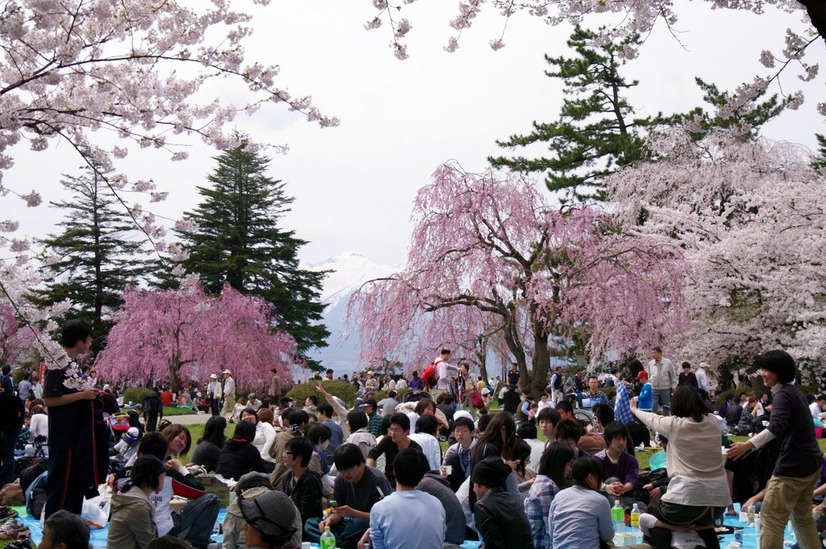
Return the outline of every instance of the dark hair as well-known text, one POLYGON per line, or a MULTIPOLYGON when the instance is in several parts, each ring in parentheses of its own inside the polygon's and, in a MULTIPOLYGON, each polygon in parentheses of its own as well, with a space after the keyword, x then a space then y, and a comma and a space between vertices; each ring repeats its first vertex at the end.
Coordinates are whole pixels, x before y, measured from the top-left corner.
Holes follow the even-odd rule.
POLYGON ((151 432, 145 434, 141 439, 138 446, 138 454, 143 455, 151 455, 156 457, 161 460, 165 459, 168 446, 168 440, 159 432, 151 432))
POLYGON ((381 435, 386 435, 390 426, 391 422, 391 415, 386 415, 388 416, 383 416, 379 427, 379 431, 381 435))
POLYGON ((440 354, 444 355, 445 354, 451 354, 451 350, 446 348, 442 348, 440 354))
POLYGON ((287 418, 288 419, 290 426, 299 426, 307 423, 308 419, 308 414, 302 410, 294 408, 289 408, 287 418))
POLYGON ((659 352, 657 353, 662 353, 662 348, 659 346, 654 346, 653 348, 652 346, 652 351, 659 352))
POLYGON ((558 423, 555 428, 555 438, 558 440, 572 440, 577 444, 583 433, 583 429, 580 423, 573 419, 565 419, 558 423))
POLYGON ((233 439, 239 439, 246 440, 249 442, 254 441, 256 429, 255 425, 249 422, 242 421, 237 423, 233 434, 233 439))
POLYGON ((252 416, 255 418, 255 423, 253 423, 254 425, 258 423, 259 420, 255 409, 251 407, 247 407, 242 410, 240 417, 241 417, 245 414, 252 416))
POLYGON ((449 405, 452 404, 455 400, 453 396, 449 394, 444 394, 443 404, 449 405))
POLYGON ((688 361, 683 361, 681 365, 683 369, 692 367, 688 361))
POLYGON ((367 427, 368 423, 368 418, 365 412, 361 410, 352 410, 347 414, 346 421, 348 424, 351 432, 355 432, 363 428, 367 427))
POLYGON ((59 510, 46 519, 44 526, 44 538, 47 528, 51 535, 52 546, 55 547, 61 543, 65 544, 67 549, 89 549, 90 530, 87 524, 80 516, 65 510, 59 510))
POLYGON ((480 412, 478 420, 477 428, 480 433, 484 433, 493 417, 491 414, 487 413, 487 410, 483 408, 478 412, 480 412), (485 413, 482 413, 483 409, 485 413))
POLYGON ((473 457, 479 459, 484 455, 482 450, 487 444, 491 444, 497 448, 499 456, 505 459, 512 459, 512 453, 515 440, 516 425, 514 419, 506 412, 502 411, 493 416, 480 437, 476 446, 473 451, 473 457), (505 429, 505 440, 502 439, 502 429, 505 429))
POLYGON ((544 451, 541 456, 537 472, 550 478, 561 489, 568 487, 570 483, 565 474, 565 466, 573 461, 575 457, 574 453, 568 444, 559 441, 555 441, 548 446, 544 451))
POLYGON ((143 455, 137 458, 130 471, 130 479, 124 486, 122 491, 126 491, 133 486, 140 488, 147 486, 155 492, 160 488, 160 477, 165 471, 164 466, 160 459, 152 455, 143 455))
POLYGON ((556 411, 558 412, 561 410, 565 411, 569 414, 573 414, 573 407, 571 403, 567 400, 562 399, 558 402, 555 407, 556 411))
POLYGON ((166 438, 168 442, 172 440, 182 433, 186 433, 186 444, 179 454, 180 455, 187 455, 190 449, 192 440, 188 428, 180 424, 171 424, 162 431, 163 436, 166 438))
POLYGON ((460 417, 455 419, 453 426, 454 431, 458 426, 466 426, 471 433, 474 431, 475 427, 474 423, 470 418, 464 417, 460 417))
POLYGON ((322 403, 317 406, 318 413, 323 414, 328 418, 332 418, 334 413, 333 408, 330 404, 326 403, 322 403))
POLYGON ((524 421, 519 423, 517 427, 516 435, 522 439, 537 439, 537 432, 536 425, 533 423, 528 421, 524 421))
POLYGON ((334 453, 333 460, 337 470, 340 472, 365 463, 365 458, 360 448, 356 445, 352 443, 345 443, 336 448, 334 453))
POLYGON ((307 438, 301 437, 292 437, 286 444, 286 450, 293 454, 293 458, 300 458, 302 467, 308 467, 313 453, 313 444, 307 438))
POLYGON ((397 483, 404 486, 413 487, 417 486, 421 481, 424 476, 430 469, 429 464, 427 459, 421 451, 415 448, 407 448, 400 451, 394 459, 393 466, 397 483))
POLYGON ((309 399, 315 407, 316 406, 318 405, 318 398, 316 395, 312 394, 310 395, 308 395, 307 399, 309 399))
POLYGON ((587 477, 591 474, 595 475, 600 484, 602 480, 601 468, 597 460, 590 457, 583 457, 575 459, 572 465, 572 478, 573 484, 591 489, 586 482, 587 477))
POLYGON ((607 445, 610 445, 613 439, 618 436, 624 437, 627 441, 630 437, 627 427, 621 422, 617 421, 613 421, 605 425, 604 438, 607 445))
POLYGON ((784 384, 791 383, 795 377, 796 367, 795 362, 791 355, 785 351, 781 350, 773 350, 760 355, 756 360, 756 364, 757 368, 769 371, 775 373, 778 377, 778 381, 784 384))
POLYGON ((218 415, 216 416, 212 416, 206 423, 202 437, 198 441, 199 443, 203 441, 210 442, 220 447, 222 447, 226 440, 225 429, 227 424, 226 419, 222 416, 218 415))
POLYGON ((539 412, 537 416, 537 422, 544 421, 550 421, 554 426, 560 421, 560 417, 558 412, 554 408, 546 407, 539 412))
POLYGON ((438 422, 435 416, 429 415, 420 417, 417 421, 416 426, 416 432, 424 433, 435 436, 438 428, 438 422))
POLYGON ((598 381, 600 381, 599 380, 598 376, 592 374, 588 376, 587 381, 591 381, 589 380, 594 379, 598 381))
POLYGON ((596 403, 592 408, 592 412, 596 419, 598 419, 602 426, 606 426, 614 420, 615 416, 613 408, 609 405, 605 403, 596 403))
POLYGON ((330 439, 332 435, 330 427, 320 422, 315 422, 307 429, 306 436, 312 445, 316 446, 330 439))
POLYGON ((708 412, 708 410, 698 390, 691 386, 681 386, 676 388, 672 396, 671 403, 671 414, 676 417, 691 418, 699 423, 708 412))
MULTIPOLYGON (((410 420, 406 414, 402 413, 394 413, 390 418, 390 424, 393 425, 394 424, 398 426, 404 431, 409 433, 410 429, 410 420)), ((422 416, 417 422, 422 419, 427 416, 422 416)))
POLYGON ((83 321, 78 319, 72 319, 66 321, 63 325, 61 334, 62 346, 66 348, 72 348, 79 342, 85 340, 92 335, 92 329, 90 325, 83 321))
POLYGON ((289 403, 294 401, 291 397, 285 396, 283 396, 279 398, 279 406, 286 408, 289 407, 289 403))
POLYGON ((327 369, 325 373, 334 374, 334 370, 332 369, 327 369))
POLYGON ((190 547, 189 543, 182 539, 177 538, 170 534, 153 539, 147 544, 147 549, 189 549, 190 547))

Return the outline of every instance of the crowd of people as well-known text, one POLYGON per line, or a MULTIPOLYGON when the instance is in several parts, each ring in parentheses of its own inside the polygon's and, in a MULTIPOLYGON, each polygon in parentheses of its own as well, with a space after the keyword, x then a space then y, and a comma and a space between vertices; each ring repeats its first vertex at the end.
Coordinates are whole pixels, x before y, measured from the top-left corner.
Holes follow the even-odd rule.
MULTIPOLYGON (((107 547, 112 549, 158 547, 296 547, 333 535, 337 548, 456 547, 477 539, 488 549, 553 548, 557 549, 611 547, 616 534, 612 508, 639 515, 640 547, 720 547, 717 529, 735 501, 759 510, 762 520, 761 548, 782 547, 786 523, 790 521, 802 549, 821 547, 817 527, 823 527, 826 463, 815 439, 815 425, 826 412, 826 396, 803 395, 795 384, 796 364, 785 351, 762 354, 757 363, 767 394, 733 396, 717 411, 710 405, 714 390, 707 364, 674 366, 656 347, 648 364, 636 361, 623 370, 577 380, 563 368, 555 369, 537 399, 514 365, 503 379, 477 380, 464 360, 453 366, 446 348, 428 369, 410 375, 379 376, 369 371, 353 375, 357 399, 350 405, 328 391, 332 370, 316 380, 316 394, 296 404, 276 374, 264 397, 237 398, 230 369, 214 375, 195 397, 204 397, 207 420, 201 437, 194 441, 187 427, 147 415, 130 426, 113 447, 104 417, 120 409, 113 392, 82 384, 90 375, 76 363, 91 345, 91 331, 82 322, 68 321, 62 333, 69 366, 47 370, 41 388, 26 375, 15 387, 0 376, 1 395, 16 396, 12 423, 3 425, 3 440, 24 431, 29 447, 41 452, 39 482, 29 474, 15 475, 4 444, 2 483, 41 486, 39 503, 34 489, 26 506, 46 521, 41 547, 88 548, 89 528, 82 519, 84 500, 98 496, 98 485, 110 485, 107 547), (232 486, 222 530, 222 546, 210 539, 222 504, 203 484, 211 475, 232 486), (641 471, 635 452, 637 445, 649 446, 658 441, 664 459, 641 471), (729 434, 751 435, 747 440, 731 444, 724 459, 720 451, 729 434)), ((17 536, 23 532, 13 513, 4 511, 4 527, 17 536)))

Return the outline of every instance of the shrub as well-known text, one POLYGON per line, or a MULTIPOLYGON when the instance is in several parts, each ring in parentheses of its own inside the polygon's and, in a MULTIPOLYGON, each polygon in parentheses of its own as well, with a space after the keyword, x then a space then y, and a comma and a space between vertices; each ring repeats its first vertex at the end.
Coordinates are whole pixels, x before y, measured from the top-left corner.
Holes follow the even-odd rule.
MULTIPOLYGON (((375 393, 375 398, 377 402, 389 397, 389 390, 381 390, 375 393)), ((395 391, 398 393, 396 398, 399 402, 403 402, 403 398, 405 394, 409 391, 409 387, 395 391)))
POLYGON ((131 401, 134 404, 142 404, 144 398, 149 394, 153 392, 151 389, 142 387, 131 387, 124 390, 123 396, 123 400, 125 404, 131 401))
MULTIPOLYGON (((352 383, 341 380, 322 381, 325 390, 331 394, 343 400, 347 406, 352 406, 355 400, 356 392, 356 388, 352 383)), ((286 395, 294 400, 298 408, 303 407, 306 398, 311 395, 315 395, 319 398, 319 402, 324 402, 324 397, 317 392, 316 387, 317 381, 313 380, 294 386, 286 395)))

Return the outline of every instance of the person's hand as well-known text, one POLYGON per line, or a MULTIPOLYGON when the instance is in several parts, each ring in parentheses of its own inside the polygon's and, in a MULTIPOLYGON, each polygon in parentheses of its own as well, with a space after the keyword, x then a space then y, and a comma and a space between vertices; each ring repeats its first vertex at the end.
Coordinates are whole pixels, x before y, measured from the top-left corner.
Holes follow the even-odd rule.
POLYGON ((748 453, 750 451, 756 449, 751 441, 746 441, 744 442, 736 442, 732 444, 726 453, 727 457, 728 457, 734 461, 738 460, 748 453))
POLYGON ((345 506, 339 506, 332 509, 332 513, 340 517, 351 517, 355 516, 354 510, 349 506, 343 505, 345 506))
POLYGON ((185 473, 186 469, 184 465, 177 459, 171 459, 166 462, 166 464, 168 467, 181 473, 185 473))
POLYGON ((652 501, 656 500, 660 498, 662 494, 662 489, 661 487, 657 487, 652 490, 650 490, 649 494, 652 501))
POLYGON ((616 497, 622 496, 623 492, 623 483, 617 481, 607 485, 607 491, 616 497))
POLYGON ((637 409, 637 401, 636 397, 632 397, 630 398, 629 399, 629 406, 632 411, 637 409))
POLYGON ((505 463, 511 467, 511 469, 515 471, 518 466, 520 462, 517 460, 505 460, 505 463))
POLYGON ((642 490, 643 489, 650 492, 654 487, 653 483, 649 483, 647 484, 642 486, 642 490))
POLYGON ((822 516, 826 515, 826 507, 825 509, 823 505, 818 505, 813 507, 812 512, 812 516, 813 520, 817 521, 822 516))
POLYGON ((357 545, 358 549, 368 549, 370 545, 370 531, 371 530, 367 529, 359 540, 357 545))
POLYGON ((81 400, 94 400, 99 395, 98 389, 94 388, 90 388, 81 392, 81 400))
POLYGON ((329 520, 323 520, 318 523, 318 528, 322 533, 326 530, 326 526, 329 524, 329 520))

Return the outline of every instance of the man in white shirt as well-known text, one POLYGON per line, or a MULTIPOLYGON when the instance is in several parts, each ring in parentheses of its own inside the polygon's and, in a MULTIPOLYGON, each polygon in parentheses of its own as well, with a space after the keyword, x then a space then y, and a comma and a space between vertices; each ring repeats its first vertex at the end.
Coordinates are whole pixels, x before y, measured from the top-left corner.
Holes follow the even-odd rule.
POLYGON ((436 359, 437 365, 437 380, 436 389, 433 394, 434 399, 441 393, 449 390, 452 382, 458 372, 458 368, 448 362, 450 358, 451 352, 449 349, 441 349, 440 358, 436 359))
POLYGON ((699 363, 698 369, 695 373, 696 378, 698 383, 698 387, 704 397, 707 397, 710 390, 709 380, 708 375, 708 364, 704 361, 699 363))
POLYGON ((664 414, 669 416, 670 410, 671 394, 676 387, 678 378, 671 360, 663 357, 662 350, 659 346, 652 349, 652 359, 648 364, 649 381, 653 387, 652 398, 652 410, 656 413, 660 405, 662 405, 664 414))
POLYGON ((820 419, 826 409, 826 394, 822 394, 817 396, 815 401, 810 405, 810 409, 813 419, 820 419))

